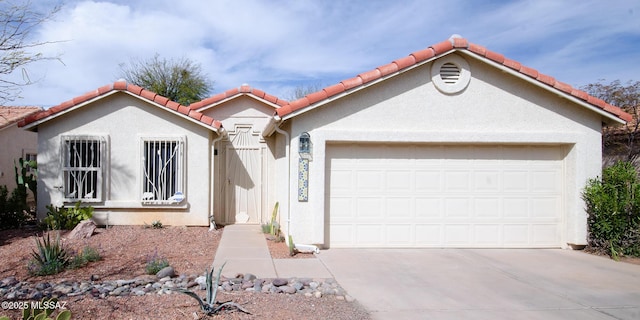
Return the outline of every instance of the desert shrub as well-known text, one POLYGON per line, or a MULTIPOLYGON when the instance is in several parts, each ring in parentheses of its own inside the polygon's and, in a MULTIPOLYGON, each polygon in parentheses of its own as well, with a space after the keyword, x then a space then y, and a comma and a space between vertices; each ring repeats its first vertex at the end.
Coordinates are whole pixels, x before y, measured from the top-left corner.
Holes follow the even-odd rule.
POLYGON ((146 221, 144 224, 144 228, 160 229, 164 228, 164 226, 160 220, 155 220, 153 221, 152 221, 151 225, 146 224, 146 221))
POLYGON ((32 249, 32 259, 29 265, 29 273, 36 275, 49 275, 58 273, 64 270, 69 262, 69 257, 66 250, 62 244, 61 245, 59 234, 57 234, 55 240, 51 241, 49 233, 46 237, 42 236, 42 241, 38 238, 36 238, 37 251, 32 249))
POLYGON ((640 182, 636 171, 630 162, 619 162, 603 170, 602 179, 590 179, 583 192, 583 199, 585 200, 588 217, 588 245, 590 250, 608 254, 616 260, 620 255, 640 256, 640 182))
POLYGON ((27 197, 26 193, 20 192, 19 187, 13 190, 9 197, 7 186, 0 186, 0 229, 8 229, 17 228, 23 225, 28 218, 27 212, 29 208, 28 208, 26 199, 27 197))
POLYGON ((148 256, 145 268, 147 274, 155 274, 157 273, 164 268, 169 266, 170 265, 168 260, 158 254, 157 250, 156 250, 153 255, 148 256))
POLYGON ((48 229, 53 230, 71 230, 82 221, 88 219, 92 218, 93 214, 94 208, 90 206, 84 207, 81 206, 81 202, 78 201, 73 208, 59 208, 52 205, 47 205, 48 212, 43 222, 48 229))
POLYGON ((69 264, 69 269, 76 269, 82 267, 91 262, 99 261, 102 258, 98 250, 94 248, 86 245, 83 249, 74 255, 69 264))

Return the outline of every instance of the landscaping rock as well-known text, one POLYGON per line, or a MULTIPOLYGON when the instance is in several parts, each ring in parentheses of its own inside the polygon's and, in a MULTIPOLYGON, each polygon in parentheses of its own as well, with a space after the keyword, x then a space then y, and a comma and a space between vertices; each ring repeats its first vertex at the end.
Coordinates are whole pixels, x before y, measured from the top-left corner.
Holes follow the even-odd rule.
POLYGON ((289 280, 281 278, 275 278, 277 279, 273 279, 272 284, 277 287, 283 286, 287 284, 289 280))
POLYGON ((173 267, 169 266, 162 269, 156 273, 156 276, 161 279, 163 278, 170 277, 174 277, 175 275, 175 271, 173 267))
MULTIPOLYGON (((111 280, 99 282, 95 281, 73 281, 61 279, 57 282, 51 281, 44 281, 35 283, 25 282, 19 282, 13 277, 0 280, 0 301, 9 300, 39 300, 45 297, 72 297, 86 294, 94 297, 103 299, 112 296, 126 296, 133 295, 138 296, 154 294, 159 295, 172 294, 181 289, 190 288, 199 294, 206 286, 206 278, 202 276, 192 276, 182 275, 172 278, 167 276, 160 279, 154 275, 143 275, 133 279, 111 280)), ((221 279, 219 285, 222 290, 231 292, 236 291, 249 291, 258 294, 262 293, 285 294, 299 294, 308 297, 314 297, 333 296, 337 299, 349 301, 355 301, 332 279, 298 279, 294 278, 288 279, 284 278, 244 280, 248 275, 244 275, 239 278, 221 279)))
POLYGON ((92 236, 96 228, 96 225, 92 220, 88 219, 89 220, 84 220, 79 223, 67 236, 68 239, 84 239, 88 238, 92 236))

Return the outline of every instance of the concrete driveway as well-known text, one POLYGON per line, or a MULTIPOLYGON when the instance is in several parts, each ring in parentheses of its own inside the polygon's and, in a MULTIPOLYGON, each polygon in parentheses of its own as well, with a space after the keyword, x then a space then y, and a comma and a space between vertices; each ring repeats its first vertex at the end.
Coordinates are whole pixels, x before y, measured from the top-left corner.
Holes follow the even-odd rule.
POLYGON ((545 249, 329 249, 321 252, 318 256, 342 287, 368 310, 374 319, 580 319, 640 319, 640 265, 618 262, 576 251, 545 249))

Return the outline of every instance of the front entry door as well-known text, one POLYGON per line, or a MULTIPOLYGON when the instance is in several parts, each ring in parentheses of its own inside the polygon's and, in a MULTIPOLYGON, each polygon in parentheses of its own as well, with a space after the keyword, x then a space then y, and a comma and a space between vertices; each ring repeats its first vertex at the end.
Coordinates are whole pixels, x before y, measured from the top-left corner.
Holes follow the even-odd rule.
POLYGON ((226 150, 226 173, 227 177, 226 182, 226 221, 234 223, 254 223, 256 224, 261 222, 262 195, 262 147, 246 145, 241 144, 237 145, 228 146, 226 150))

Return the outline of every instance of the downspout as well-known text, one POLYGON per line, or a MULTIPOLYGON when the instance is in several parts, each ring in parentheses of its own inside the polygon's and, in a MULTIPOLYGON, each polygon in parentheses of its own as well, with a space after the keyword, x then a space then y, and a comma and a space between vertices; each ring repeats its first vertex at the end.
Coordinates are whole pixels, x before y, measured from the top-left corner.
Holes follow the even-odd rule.
POLYGON ((278 124, 275 124, 274 129, 277 133, 284 135, 286 140, 285 156, 288 162, 287 165, 287 216, 286 220, 287 228, 287 236, 285 240, 288 244, 290 232, 290 226, 291 204, 291 197, 290 193, 291 187, 291 183, 290 179, 291 173, 291 168, 290 145, 290 135, 285 131, 280 128, 278 124))
POLYGON ((212 140, 211 159, 210 182, 210 210, 209 223, 210 221, 209 231, 212 231, 216 229, 215 218, 215 176, 216 176, 215 172, 215 168, 216 160, 215 162, 216 150, 216 146, 215 148, 216 143, 223 139, 226 135, 226 131, 224 128, 220 128, 217 133, 218 133, 218 137, 212 140))
MULTIPOLYGON (((285 240, 289 246, 290 231, 291 221, 291 179, 290 181, 291 173, 291 155, 290 137, 289 133, 281 129, 277 123, 274 127, 275 131, 285 136, 287 146, 285 150, 285 155, 288 161, 287 166, 287 217, 286 221, 287 225, 287 236, 285 240)), ((294 241, 294 246, 298 251, 303 252, 308 252, 319 253, 320 251, 318 247, 314 245, 302 244, 296 244, 294 241)))

